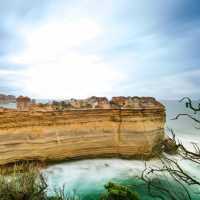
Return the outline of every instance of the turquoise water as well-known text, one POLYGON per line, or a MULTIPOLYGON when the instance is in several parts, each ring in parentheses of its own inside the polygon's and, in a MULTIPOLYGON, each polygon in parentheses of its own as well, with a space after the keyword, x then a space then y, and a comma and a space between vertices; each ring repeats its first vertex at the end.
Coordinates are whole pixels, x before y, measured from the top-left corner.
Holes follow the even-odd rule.
MULTIPOLYGON (((105 191, 104 186, 107 182, 111 181, 116 183, 120 183, 127 186, 132 190, 138 193, 142 200, 147 200, 156 199, 150 197, 147 189, 147 185, 136 177, 141 175, 141 173, 144 168, 144 162, 140 161, 133 160, 111 159, 95 159, 93 160, 85 160, 65 163, 52 166, 45 170, 44 174, 48 177, 49 192, 50 196, 55 188, 61 188, 65 185, 65 190, 67 194, 75 194, 84 200, 94 200, 99 198, 105 191)), ((175 195, 178 191, 178 195, 186 195, 180 187, 176 185, 173 181, 167 181, 166 177, 162 177, 165 178, 162 182, 164 186, 174 192, 175 195)), ((195 166, 191 167, 189 163, 183 161, 182 166, 189 173, 198 174, 199 170, 199 165, 197 169, 195 166)), ((192 196, 194 200, 199 199, 199 195, 195 194, 195 192, 200 192, 199 189, 193 188, 191 186, 190 191, 192 196)), ((155 160, 147 162, 147 166, 158 166, 160 165, 158 160, 155 160)))
MULTIPOLYGON (((60 188, 65 186, 65 192, 69 194, 75 194, 83 200, 93 200, 97 199, 101 194, 105 192, 104 185, 109 181, 120 183, 126 185, 131 189, 135 190, 140 194, 141 199, 146 200, 157 199, 155 198, 150 198, 147 189, 147 185, 140 181, 136 177, 141 175, 141 173, 145 166, 143 161, 133 160, 111 159, 92 159, 88 160, 83 160, 79 161, 67 162, 50 166, 43 171, 47 179, 49 187, 48 191, 50 196, 55 188, 60 188)), ((178 120, 170 120, 173 118, 179 113, 187 113, 194 114, 187 109, 186 109, 184 104, 177 101, 161 101, 166 107, 167 120, 166 121, 166 132, 168 132, 167 127, 172 128, 176 134, 177 138, 185 145, 189 148, 193 148, 192 147, 191 143, 196 143, 200 144, 200 130, 193 128, 198 125, 185 117, 183 117, 178 120)), ((199 166, 191 165, 191 163, 187 161, 179 161, 179 162, 184 169, 189 173, 199 177, 199 166)), ((166 188, 170 188, 180 198, 178 199, 183 199, 186 194, 182 194, 180 188, 172 182, 166 182, 166 178, 162 183, 166 188)), ((195 193, 200 191, 196 188, 190 188, 191 195, 193 200, 200 199, 199 195, 195 193)), ((152 160, 147 162, 147 166, 155 167, 160 166, 159 160, 152 160)))

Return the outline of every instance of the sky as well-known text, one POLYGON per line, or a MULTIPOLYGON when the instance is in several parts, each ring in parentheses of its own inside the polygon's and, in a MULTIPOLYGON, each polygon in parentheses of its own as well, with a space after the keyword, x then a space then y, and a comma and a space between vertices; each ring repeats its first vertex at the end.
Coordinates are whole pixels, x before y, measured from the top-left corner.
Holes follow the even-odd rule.
POLYGON ((85 98, 91 96, 105 96, 109 98, 113 96, 152 96, 158 99, 179 99, 184 96, 188 96, 194 99, 200 99, 200 12, 200 0, 168 0, 164 1, 158 0, 71 0, 0 0, 0 93, 19 95, 26 95, 39 99, 54 99, 85 98))

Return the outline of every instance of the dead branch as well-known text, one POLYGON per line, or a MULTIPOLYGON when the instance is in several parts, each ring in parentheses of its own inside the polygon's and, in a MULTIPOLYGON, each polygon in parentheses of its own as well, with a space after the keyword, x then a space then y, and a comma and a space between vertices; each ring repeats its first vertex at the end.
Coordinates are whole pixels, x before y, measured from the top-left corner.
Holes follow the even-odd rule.
POLYGON ((189 97, 185 97, 183 98, 178 102, 181 102, 186 99, 187 101, 185 105, 186 105, 186 107, 194 111, 195 114, 197 114, 195 113, 200 111, 200 102, 197 107, 197 108, 194 107, 192 101, 189 97))
POLYGON ((180 118, 178 117, 185 116, 186 116, 191 119, 198 123, 200 123, 200 120, 197 119, 189 114, 183 113, 184 114, 179 114, 174 118, 170 119, 172 120, 176 120, 180 118))

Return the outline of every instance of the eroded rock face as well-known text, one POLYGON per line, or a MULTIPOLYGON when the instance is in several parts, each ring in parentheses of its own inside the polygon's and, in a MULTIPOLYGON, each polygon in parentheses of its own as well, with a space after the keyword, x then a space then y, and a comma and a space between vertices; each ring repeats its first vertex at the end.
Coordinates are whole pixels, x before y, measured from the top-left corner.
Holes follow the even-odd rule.
POLYGON ((16 100, 17 106, 17 110, 20 111, 28 111, 30 108, 31 103, 31 99, 29 97, 25 96, 19 96, 16 100))
POLYGON ((165 108, 161 104, 153 99, 144 98, 139 98, 139 102, 138 107, 129 108, 91 109, 80 109, 60 111, 20 111, 8 109, 4 109, 0 110, 0 165, 10 163, 21 160, 50 160, 54 161, 59 160, 75 158, 79 158, 116 156, 129 157, 143 156, 145 157, 150 156, 154 147, 164 139, 165 108))

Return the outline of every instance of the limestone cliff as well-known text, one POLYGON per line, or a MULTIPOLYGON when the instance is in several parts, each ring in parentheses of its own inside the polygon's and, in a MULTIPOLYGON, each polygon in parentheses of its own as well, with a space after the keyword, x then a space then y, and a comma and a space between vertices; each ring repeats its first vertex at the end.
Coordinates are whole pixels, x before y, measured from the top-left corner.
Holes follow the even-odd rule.
MULTIPOLYGON (((156 101, 153 104, 151 98, 151 103, 146 103, 142 106, 130 107, 122 109, 120 108, 98 109, 79 109, 59 111, 20 111, 8 109, 0 109, 0 165, 10 163, 21 160, 49 160, 53 161, 66 159, 91 157, 110 156, 132 157, 137 156, 150 156, 154 147, 163 140, 164 134, 165 110, 163 106, 156 101)), ((142 98, 139 101, 144 102, 142 98)))

